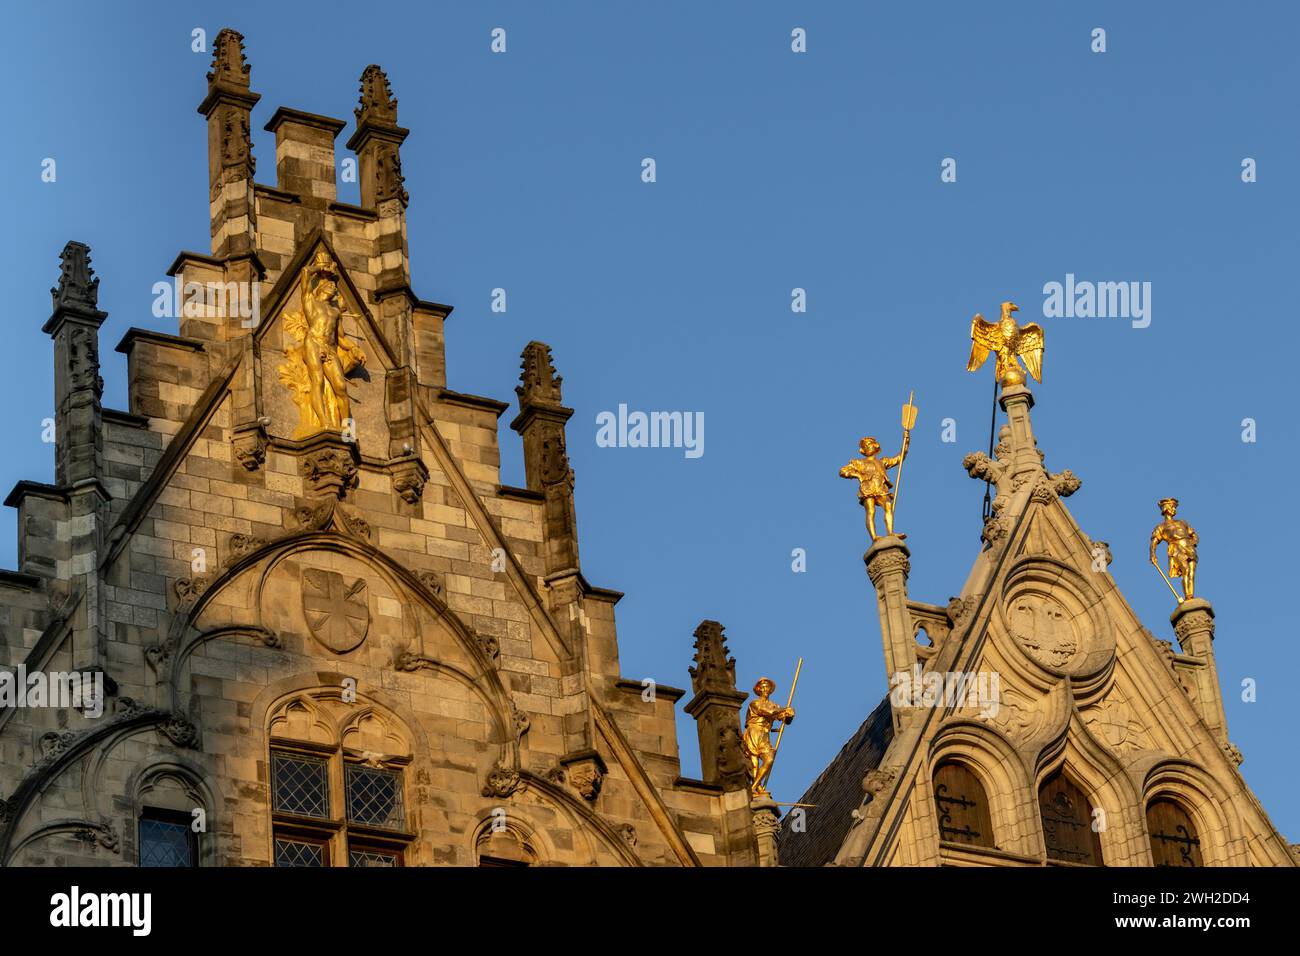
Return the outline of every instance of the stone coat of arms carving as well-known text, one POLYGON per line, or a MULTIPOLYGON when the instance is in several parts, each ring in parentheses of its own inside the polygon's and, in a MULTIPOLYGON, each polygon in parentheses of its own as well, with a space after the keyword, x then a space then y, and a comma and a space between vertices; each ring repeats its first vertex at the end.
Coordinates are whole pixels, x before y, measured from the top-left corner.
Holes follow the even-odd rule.
POLYGON ((301 592, 302 608, 307 624, 316 640, 336 653, 345 653, 358 647, 365 639, 370 623, 367 582, 361 577, 348 582, 339 572, 322 569, 310 568, 303 570, 301 577, 301 592))
POLYGON ((1031 593, 1020 596, 1012 602, 1009 617, 1014 636, 1024 649, 1040 663, 1052 667, 1062 667, 1072 659, 1078 649, 1078 639, 1063 607, 1045 596, 1031 593))

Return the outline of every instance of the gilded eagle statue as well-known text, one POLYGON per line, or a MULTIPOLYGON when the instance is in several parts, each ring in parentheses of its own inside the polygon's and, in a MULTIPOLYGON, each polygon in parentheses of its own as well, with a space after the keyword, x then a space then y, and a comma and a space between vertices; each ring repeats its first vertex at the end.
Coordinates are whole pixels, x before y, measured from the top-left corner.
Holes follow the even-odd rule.
POLYGON ((996 323, 987 323, 979 312, 974 316, 971 326, 972 349, 966 370, 974 372, 984 364, 990 352, 997 355, 995 372, 999 382, 1003 387, 1024 385, 1025 379, 1017 357, 1023 358, 1026 368, 1036 381, 1041 382, 1042 359, 1044 348, 1044 333, 1041 326, 1031 322, 1019 327, 1012 317, 1012 313, 1020 310, 1012 301, 1002 302, 1000 320, 996 323))

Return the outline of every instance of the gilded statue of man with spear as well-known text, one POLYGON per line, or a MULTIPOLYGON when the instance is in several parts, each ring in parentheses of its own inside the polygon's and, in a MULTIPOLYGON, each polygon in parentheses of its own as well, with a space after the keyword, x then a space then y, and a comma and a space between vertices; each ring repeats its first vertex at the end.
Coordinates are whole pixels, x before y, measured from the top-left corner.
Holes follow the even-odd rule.
POLYGON ((1169 564, 1169 574, 1164 578, 1180 604, 1194 597, 1198 536, 1194 529, 1186 522, 1176 518, 1179 501, 1174 498, 1164 498, 1157 503, 1164 520, 1153 529, 1150 544, 1150 561, 1165 576, 1157 561, 1156 550, 1161 541, 1166 544, 1169 564), (1183 596, 1179 597, 1168 578, 1182 578, 1183 596))
POLYGON ((791 705, 802 662, 800 657, 787 705, 783 707, 769 698, 776 688, 775 682, 765 677, 760 679, 753 688, 754 698, 748 706, 744 730, 741 741, 742 749, 751 764, 748 770, 752 796, 758 798, 769 798, 770 794, 764 785, 770 775, 777 750, 786 725, 793 721, 795 712, 791 705), (775 747, 771 741, 773 723, 782 722, 775 747))
MULTIPOLYGON (((866 510, 866 523, 872 541, 878 540, 875 522, 876 506, 883 508, 887 535, 894 535, 894 513, 898 489, 891 484, 887 474, 888 470, 897 467, 901 486, 902 465, 910 447, 910 431, 915 425, 917 410, 910 397, 902 412, 903 437, 901 449, 898 456, 878 457, 882 447, 874 437, 864 437, 858 446, 864 458, 852 460, 839 470, 840 477, 859 480, 859 501, 866 510)), ((900 539, 907 535, 899 534, 900 539)))

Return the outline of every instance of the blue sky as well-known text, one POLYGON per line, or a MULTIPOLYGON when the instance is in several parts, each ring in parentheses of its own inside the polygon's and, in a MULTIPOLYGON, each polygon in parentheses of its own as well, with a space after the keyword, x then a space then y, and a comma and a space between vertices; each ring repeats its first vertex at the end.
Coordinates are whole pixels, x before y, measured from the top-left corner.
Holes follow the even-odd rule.
MULTIPOLYGON (((898 517, 912 551, 911 596, 941 604, 958 592, 978 551, 982 488, 960 469, 961 456, 986 445, 991 371, 965 373, 969 318, 1010 297, 1047 329, 1047 351, 1033 424, 1051 469, 1073 468, 1084 487, 1067 503, 1086 532, 1112 544, 1114 577, 1150 630, 1167 639, 1172 598, 1145 558, 1158 497, 1175 495, 1202 538, 1198 589, 1217 609, 1216 651, 1232 738, 1247 756, 1242 771, 1283 833, 1300 840, 1293 731, 1300 650, 1290 612, 1295 518, 1273 482, 1296 471, 1294 277, 1297 252, 1296 10, 1280 4, 850 3, 447 3, 299 6, 231 3, 134 4, 135 16, 78 3, 13 10, 0 72, 10 90, 10 145, 0 156, 10 226, 1 235, 8 360, 0 400, 11 411, 3 482, 52 479, 52 450, 39 439, 53 387, 49 339, 40 333, 64 241, 89 242, 109 318, 100 336, 108 406, 125 407, 125 361, 111 349, 130 325, 175 330, 151 315, 152 289, 180 249, 208 250, 205 123, 197 112, 211 55, 190 52, 191 29, 239 28, 252 66, 259 182, 274 182, 274 138, 260 129, 279 104, 351 120, 362 68, 378 61, 399 97, 415 291, 456 307, 447 329, 450 387, 512 400, 522 345, 547 340, 564 380, 584 571, 593 583, 628 592, 618 609, 624 675, 686 686, 693 628, 706 617, 725 623, 743 688, 770 674, 784 693, 797 655, 806 658, 793 724, 771 783, 778 799, 795 800, 886 691, 874 598, 860 560, 867 541, 852 486, 835 475, 867 432, 894 452, 899 406, 913 388, 921 411, 898 517), (1079 280, 1151 282, 1151 325, 1140 330, 1123 319, 1041 318, 1044 282, 1079 280), (706 451, 597 448, 595 416, 618 408, 704 412, 706 451), (507 54, 488 52, 492 28, 507 29, 507 54), (790 52, 792 28, 807 29, 808 53, 790 52), (792 288, 807 289, 808 312, 791 313, 792 288), (489 311, 494 287, 507 289, 508 312, 489 311), (40 182, 42 158, 57 160, 57 183, 40 182), (1107 29, 1107 52, 1090 52, 1092 28, 1107 29), (940 441, 940 420, 957 420, 957 443, 940 441), (807 572, 791 573, 791 549, 807 550, 807 572), (642 158, 656 159, 657 183, 641 182, 642 158), (1240 701, 1242 679, 1258 681, 1258 701, 1240 701), (1241 182, 1243 158, 1257 160, 1258 182, 1241 182), (939 181, 945 157, 957 160, 957 182, 939 181), (1257 421, 1257 442, 1240 440, 1245 417, 1257 421)), ((524 484, 518 439, 503 427, 503 481, 524 484)), ((678 712, 685 774, 698 773, 693 722, 678 712)), ((0 565, 15 566, 14 513, 0 515, 0 565)))

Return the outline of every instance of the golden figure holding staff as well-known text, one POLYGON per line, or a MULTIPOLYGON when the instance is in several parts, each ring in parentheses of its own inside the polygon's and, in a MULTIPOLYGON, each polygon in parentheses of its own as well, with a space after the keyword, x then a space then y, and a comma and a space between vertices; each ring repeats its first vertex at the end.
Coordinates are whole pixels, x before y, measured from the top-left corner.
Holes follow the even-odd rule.
POLYGON ((1164 578, 1180 604, 1194 597, 1198 536, 1194 529, 1186 522, 1175 518, 1179 504, 1176 498, 1165 498, 1158 501, 1158 506, 1165 519, 1153 529, 1150 544, 1150 560, 1164 578), (1157 561, 1156 550, 1161 541, 1166 544, 1169 564, 1169 572, 1167 577, 1157 561), (1169 579, 1182 577, 1183 596, 1179 596, 1169 579))
POLYGON ((769 698, 776 688, 775 682, 764 676, 754 686, 755 699, 751 701, 747 709, 745 726, 741 741, 743 750, 750 762, 748 773, 753 797, 766 798, 771 796, 764 785, 770 775, 775 757, 785 726, 794 720, 795 712, 791 705, 802 662, 800 657, 787 705, 783 708, 769 698), (776 747, 770 742, 774 722, 784 722, 779 732, 776 747))
POLYGON ((1042 327, 1031 322, 1019 327, 1012 317, 1012 313, 1020 310, 1012 301, 1002 302, 1000 321, 988 324, 978 312, 973 318, 971 328, 972 349, 967 368, 971 372, 978 370, 986 361, 990 352, 997 354, 995 373, 1000 384, 1005 387, 1024 385, 1025 377, 1016 357, 1023 358, 1026 367, 1035 380, 1041 382, 1042 359, 1044 348, 1044 333, 1042 327))
MULTIPOLYGON (((886 535, 894 535, 894 513, 897 494, 896 488, 891 494, 892 486, 887 474, 887 470, 898 466, 900 483, 902 466, 910 446, 910 431, 914 427, 918 409, 909 401, 902 409, 903 440, 899 455, 882 458, 877 457, 881 449, 878 441, 873 437, 865 437, 861 440, 859 448, 864 457, 852 460, 839 470, 839 477, 859 480, 859 502, 866 510, 866 524, 872 540, 878 539, 875 523, 875 512, 877 505, 884 509, 886 535)), ((898 538, 905 538, 906 534, 898 534, 898 538)))

